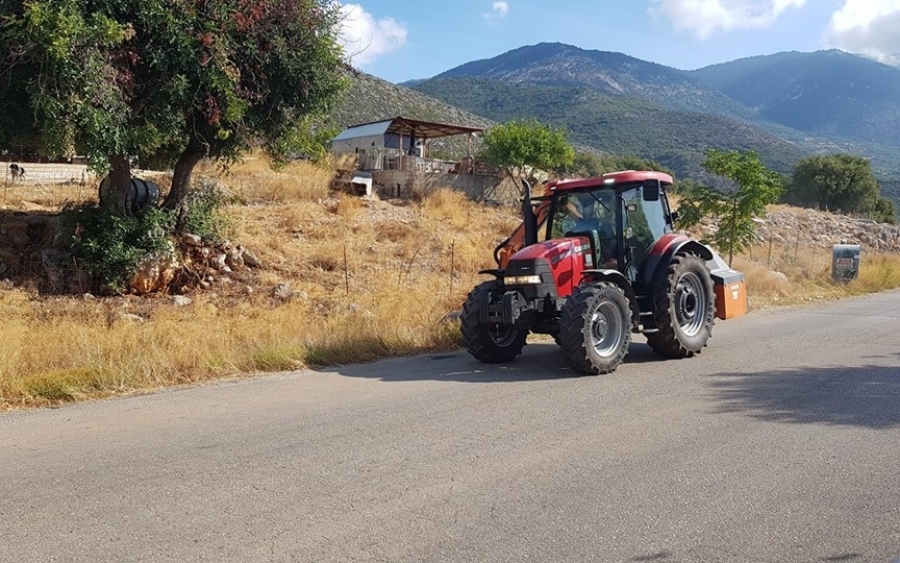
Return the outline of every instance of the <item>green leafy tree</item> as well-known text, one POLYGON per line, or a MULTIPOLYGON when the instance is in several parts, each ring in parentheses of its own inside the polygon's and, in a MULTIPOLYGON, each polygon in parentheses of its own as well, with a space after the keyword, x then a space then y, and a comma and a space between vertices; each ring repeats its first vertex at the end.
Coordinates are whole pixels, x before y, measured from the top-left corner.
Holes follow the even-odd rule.
POLYGON ((40 138, 48 155, 65 155, 76 151, 86 153, 95 169, 109 172, 115 191, 124 196, 130 181, 129 156, 173 167, 174 177, 165 207, 181 208, 188 192, 194 167, 203 157, 231 161, 254 146, 262 146, 279 162, 298 149, 309 151, 309 140, 314 137, 311 119, 325 111, 344 85, 342 52, 337 40, 340 6, 330 0, 11 0, 0 3, 0 136, 0 148, 22 134, 40 138))
POLYGON ((492 127, 486 131, 484 139, 484 149, 481 156, 488 163, 498 167, 514 178, 533 175, 536 170, 555 171, 571 166, 575 157, 575 151, 567 140, 565 130, 542 124, 535 119, 513 121, 492 127))
POLYGON ((874 175, 869 161, 865 158, 846 154, 816 156, 802 160, 794 170, 791 189, 786 196, 789 202, 805 206, 828 210, 871 215, 875 212, 881 198, 880 187, 874 175))
POLYGON ((732 190, 721 190, 697 184, 683 187, 679 209, 682 226, 689 227, 698 224, 703 217, 712 217, 719 220, 719 228, 712 241, 717 248, 728 253, 728 264, 732 264, 734 254, 748 247, 752 242, 755 232, 754 217, 764 214, 767 205, 777 202, 782 190, 782 179, 780 175, 766 168, 755 152, 740 153, 736 151, 728 152, 709 150, 703 166, 708 172, 731 181, 736 188, 732 190))

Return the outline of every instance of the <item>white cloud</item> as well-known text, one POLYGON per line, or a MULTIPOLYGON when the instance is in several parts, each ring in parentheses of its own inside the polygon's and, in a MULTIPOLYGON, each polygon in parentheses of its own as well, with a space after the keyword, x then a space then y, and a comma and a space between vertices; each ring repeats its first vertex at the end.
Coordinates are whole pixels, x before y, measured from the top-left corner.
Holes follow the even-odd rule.
POLYGON ((505 18, 509 11, 509 4, 505 1, 496 1, 492 3, 492 11, 488 13, 483 13, 482 15, 490 25, 496 25, 499 19, 505 18))
POLYGON ((363 67, 371 63, 380 56, 391 52, 405 45, 407 37, 407 28, 390 17, 376 20, 374 16, 364 10, 360 4, 343 4, 341 8, 342 22, 338 37, 347 57, 353 65, 363 67))
POLYGON ((865 55, 885 63, 900 66, 900 2, 896 0, 845 0, 844 6, 833 14, 829 26, 825 33, 825 40, 830 45, 848 51, 865 55))
POLYGON ((737 29, 749 29, 770 27, 789 8, 801 8, 807 0, 651 0, 650 14, 669 18, 677 29, 690 32, 703 40, 716 32, 737 29))

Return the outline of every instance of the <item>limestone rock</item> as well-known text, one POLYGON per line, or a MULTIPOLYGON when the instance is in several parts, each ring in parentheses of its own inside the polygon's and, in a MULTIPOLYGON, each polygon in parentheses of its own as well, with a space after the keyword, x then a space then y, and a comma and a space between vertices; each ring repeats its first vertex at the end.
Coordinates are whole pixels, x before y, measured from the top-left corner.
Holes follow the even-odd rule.
POLYGON ((256 268, 262 266, 260 261, 251 251, 244 249, 241 254, 244 264, 250 267, 256 268))
POLYGON ((129 286, 134 293, 141 294, 145 294, 166 289, 173 280, 179 265, 174 254, 165 254, 145 259, 138 268, 136 272, 129 282, 129 286))

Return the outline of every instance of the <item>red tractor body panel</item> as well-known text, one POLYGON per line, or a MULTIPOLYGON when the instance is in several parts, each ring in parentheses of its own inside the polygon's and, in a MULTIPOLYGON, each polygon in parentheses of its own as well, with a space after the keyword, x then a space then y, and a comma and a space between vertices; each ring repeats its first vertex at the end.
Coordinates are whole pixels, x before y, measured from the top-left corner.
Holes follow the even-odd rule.
POLYGON ((511 257, 510 262, 520 263, 546 261, 550 266, 556 287, 557 295, 564 298, 569 296, 579 284, 583 276, 584 271, 592 266, 585 263, 589 253, 589 244, 586 239, 574 237, 569 238, 549 240, 529 246, 517 252, 511 257))

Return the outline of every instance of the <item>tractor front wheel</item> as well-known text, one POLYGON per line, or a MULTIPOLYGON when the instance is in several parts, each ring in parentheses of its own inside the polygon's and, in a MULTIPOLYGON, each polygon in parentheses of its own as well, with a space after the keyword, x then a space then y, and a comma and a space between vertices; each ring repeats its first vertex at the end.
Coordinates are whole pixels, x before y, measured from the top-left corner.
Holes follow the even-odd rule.
POLYGON ((509 326, 481 322, 480 316, 481 304, 487 298, 498 288, 497 282, 485 282, 475 287, 469 294, 462 308, 461 321, 461 330, 463 341, 469 353, 478 360, 487 363, 503 363, 512 361, 520 354, 526 343, 528 331, 509 326))
POLYGON ((688 254, 677 254, 669 264, 666 281, 656 290, 655 299, 657 332, 647 334, 648 345, 659 355, 674 358, 690 357, 700 352, 710 338, 715 316, 714 290, 712 280, 704 262, 700 257, 688 254))
POLYGON ((599 282, 578 287, 567 300, 561 312, 558 340, 567 363, 574 370, 587 374, 602 374, 614 371, 624 359, 631 341, 631 311, 628 299, 620 287, 608 282, 599 282))

